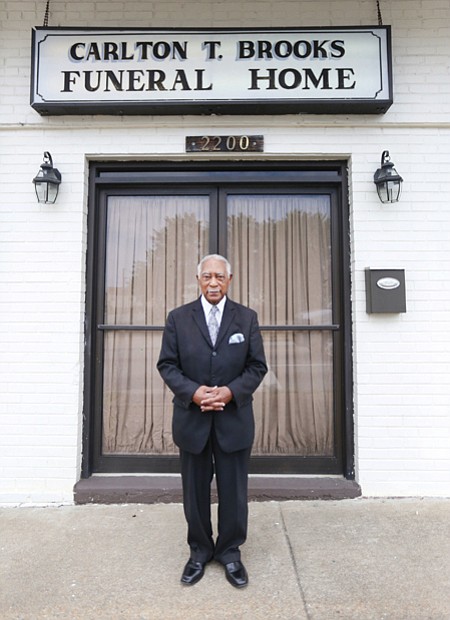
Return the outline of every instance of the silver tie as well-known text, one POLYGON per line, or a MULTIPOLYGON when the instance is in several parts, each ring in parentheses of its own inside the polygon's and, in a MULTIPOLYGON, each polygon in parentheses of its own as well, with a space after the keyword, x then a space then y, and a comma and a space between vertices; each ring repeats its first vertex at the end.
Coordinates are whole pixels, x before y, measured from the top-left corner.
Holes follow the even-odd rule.
POLYGON ((217 306, 213 305, 210 311, 208 322, 208 328, 211 340, 213 345, 215 345, 219 329, 219 325, 217 315, 219 311, 217 306))

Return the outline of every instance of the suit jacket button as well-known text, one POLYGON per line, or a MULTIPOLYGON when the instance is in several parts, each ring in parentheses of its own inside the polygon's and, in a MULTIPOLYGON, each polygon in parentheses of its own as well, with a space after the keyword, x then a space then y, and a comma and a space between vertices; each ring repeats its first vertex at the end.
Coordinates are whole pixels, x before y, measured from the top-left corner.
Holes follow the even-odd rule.
POLYGON ((212 354, 212 356, 216 356, 217 354, 217 352, 213 351, 212 354))

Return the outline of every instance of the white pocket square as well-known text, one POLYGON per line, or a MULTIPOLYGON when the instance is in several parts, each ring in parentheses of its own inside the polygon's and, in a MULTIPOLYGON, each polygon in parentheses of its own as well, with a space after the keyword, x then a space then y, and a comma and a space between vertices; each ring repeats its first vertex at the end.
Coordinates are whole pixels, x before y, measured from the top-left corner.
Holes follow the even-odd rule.
POLYGON ((241 333, 236 333, 231 335, 228 342, 229 344, 233 344, 240 343, 245 341, 244 335, 241 333))

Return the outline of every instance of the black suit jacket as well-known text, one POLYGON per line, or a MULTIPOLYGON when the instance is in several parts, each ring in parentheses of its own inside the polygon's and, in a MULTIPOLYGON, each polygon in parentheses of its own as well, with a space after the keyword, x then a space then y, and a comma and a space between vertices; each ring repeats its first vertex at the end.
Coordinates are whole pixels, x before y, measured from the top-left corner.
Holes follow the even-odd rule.
POLYGON ((168 316, 163 336, 162 345, 157 367, 164 381, 174 394, 174 407, 172 428, 174 441, 182 449, 195 454, 200 453, 206 445, 213 423, 220 448, 226 452, 232 452, 250 447, 254 439, 253 394, 267 371, 265 356, 256 313, 252 310, 227 298, 215 347, 211 342, 200 298, 195 301, 171 311, 168 316), (204 412, 191 400, 199 385, 216 386, 228 386, 233 394, 233 399, 221 412, 204 412))

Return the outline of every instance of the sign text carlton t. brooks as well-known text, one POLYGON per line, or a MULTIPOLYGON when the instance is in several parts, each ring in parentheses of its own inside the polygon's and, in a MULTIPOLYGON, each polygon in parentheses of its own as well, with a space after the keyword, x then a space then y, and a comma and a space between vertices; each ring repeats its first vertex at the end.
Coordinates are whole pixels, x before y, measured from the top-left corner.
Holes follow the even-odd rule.
POLYGON ((259 30, 159 30, 37 28, 33 30, 33 63, 31 105, 41 114, 88 113, 198 113, 321 112, 384 112, 392 103, 390 44, 389 27, 259 30))

